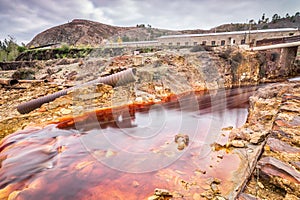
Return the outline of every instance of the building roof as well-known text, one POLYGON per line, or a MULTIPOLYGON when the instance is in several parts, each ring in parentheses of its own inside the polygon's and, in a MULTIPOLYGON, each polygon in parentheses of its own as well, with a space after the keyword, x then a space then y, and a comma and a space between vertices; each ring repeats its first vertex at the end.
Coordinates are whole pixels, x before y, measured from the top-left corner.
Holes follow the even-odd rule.
POLYGON ((107 44, 147 44, 156 43, 159 41, 153 40, 149 41, 140 41, 126 42, 117 43, 115 42, 116 43, 111 43, 107 42, 107 44))
POLYGON ((246 34, 251 33, 249 34, 258 33, 275 32, 295 31, 299 30, 296 28, 281 28, 279 29, 272 29, 254 30, 237 31, 231 32, 219 32, 215 33, 197 34, 189 34, 173 35, 169 35, 158 37, 161 39, 166 38, 170 38, 187 37, 197 37, 210 36, 227 35, 231 35, 246 34))
POLYGON ((59 45, 62 43, 52 43, 48 44, 42 45, 36 47, 28 48, 32 50, 41 48, 50 47, 55 45, 59 45))

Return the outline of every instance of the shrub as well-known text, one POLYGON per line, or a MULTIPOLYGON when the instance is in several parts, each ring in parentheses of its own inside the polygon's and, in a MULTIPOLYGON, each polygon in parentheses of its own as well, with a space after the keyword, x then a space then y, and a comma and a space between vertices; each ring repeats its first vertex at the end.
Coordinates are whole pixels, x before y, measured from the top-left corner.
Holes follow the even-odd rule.
POLYGON ((23 52, 27 50, 28 49, 24 46, 18 46, 17 48, 18 52, 22 53, 23 52))
POLYGON ((279 58, 279 54, 275 52, 274 52, 272 53, 271 54, 271 59, 269 59, 273 62, 274 62, 279 58))
POLYGON ((20 79, 31 80, 35 79, 34 74, 35 76, 35 72, 31 69, 25 68, 21 68, 23 69, 20 69, 13 73, 12 78, 14 79, 18 79, 18 80, 20 79))
POLYGON ((242 53, 238 52, 236 54, 232 56, 232 60, 238 63, 242 63, 241 62, 243 58, 243 57, 242 53))
POLYGON ((260 66, 262 66, 266 64, 266 55, 263 53, 259 53, 256 55, 256 59, 258 60, 260 66))
POLYGON ((193 46, 190 50, 190 52, 197 52, 203 51, 207 50, 203 47, 205 46, 199 45, 195 45, 197 46, 193 46))
POLYGON ((226 50, 221 52, 220 54, 219 52, 219 57, 224 58, 222 59, 228 60, 230 57, 232 53, 232 49, 231 48, 227 48, 226 50))
POLYGON ((65 44, 63 44, 60 49, 62 49, 60 50, 66 53, 69 52, 70 48, 69 45, 65 44))

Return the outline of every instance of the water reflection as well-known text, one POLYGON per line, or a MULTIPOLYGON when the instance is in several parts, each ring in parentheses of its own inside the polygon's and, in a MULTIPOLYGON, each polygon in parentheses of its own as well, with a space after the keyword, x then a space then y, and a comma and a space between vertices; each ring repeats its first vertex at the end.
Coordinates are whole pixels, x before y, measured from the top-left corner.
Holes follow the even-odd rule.
POLYGON ((203 191, 205 180, 210 177, 217 176, 228 185, 220 190, 225 191, 234 186, 230 180, 231 172, 239 167, 239 157, 235 155, 224 155, 222 160, 218 160, 215 152, 211 152, 211 144, 220 138, 220 130, 224 127, 232 126, 234 127, 241 126, 245 121, 247 113, 247 105, 248 97, 255 88, 250 87, 241 89, 223 90, 210 94, 198 95, 192 94, 183 96, 174 101, 162 104, 131 108, 123 108, 110 113, 109 120, 101 120, 105 115, 99 115, 93 114, 86 118, 76 119, 74 125, 64 129, 59 129, 54 125, 50 125, 42 129, 26 130, 11 135, 2 140, 0 147, 0 160, 1 164, 0 179, 0 199, 17 197, 19 199, 143 199, 152 194, 155 188, 165 188, 186 195, 203 191), (189 136, 189 142, 186 148, 179 150, 175 139, 177 134, 183 134, 189 136))

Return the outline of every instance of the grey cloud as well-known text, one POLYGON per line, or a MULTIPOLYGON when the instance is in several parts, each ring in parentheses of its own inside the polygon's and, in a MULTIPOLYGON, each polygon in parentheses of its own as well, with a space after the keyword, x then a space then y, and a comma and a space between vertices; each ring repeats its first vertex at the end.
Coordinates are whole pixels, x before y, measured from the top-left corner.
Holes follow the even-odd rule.
POLYGON ((139 0, 67 0, 63 1, 59 0, 25 0, 0 0, 0 41, 9 35, 14 36, 18 42, 28 42, 38 33, 46 29, 69 21, 75 18, 80 18, 92 20, 113 25, 124 26, 134 26, 141 23, 150 24, 154 27, 169 29, 208 29, 224 23, 239 22, 245 22, 251 19, 257 20, 264 12, 270 19, 275 12, 282 16, 288 13, 293 14, 299 10, 300 6, 300 1, 290 0, 246 0, 242 1, 236 0, 154 0, 147 1, 139 0))

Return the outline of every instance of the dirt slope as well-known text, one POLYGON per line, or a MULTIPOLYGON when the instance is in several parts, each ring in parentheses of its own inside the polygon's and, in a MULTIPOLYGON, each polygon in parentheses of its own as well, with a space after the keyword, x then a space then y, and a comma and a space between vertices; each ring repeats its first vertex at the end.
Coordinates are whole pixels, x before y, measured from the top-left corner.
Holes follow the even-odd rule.
POLYGON ((26 46, 31 47, 36 46, 34 47, 45 45, 59 43, 65 43, 69 45, 89 45, 93 46, 102 43, 103 39, 108 38, 123 31, 129 30, 134 27, 122 27, 112 26, 92 21, 79 19, 75 19, 68 23, 53 27, 42 32, 35 36, 31 42, 26 46))

